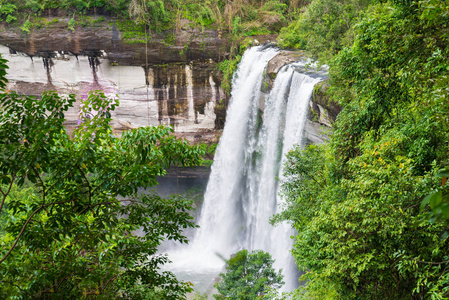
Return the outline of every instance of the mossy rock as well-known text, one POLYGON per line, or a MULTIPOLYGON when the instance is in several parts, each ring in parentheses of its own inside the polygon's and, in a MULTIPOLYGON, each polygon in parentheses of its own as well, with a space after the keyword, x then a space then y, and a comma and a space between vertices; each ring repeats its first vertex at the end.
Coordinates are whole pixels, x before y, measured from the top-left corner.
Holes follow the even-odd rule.
POLYGON ((331 123, 335 122, 337 115, 341 112, 341 107, 335 102, 331 98, 329 94, 328 90, 330 86, 328 80, 326 80, 316 84, 314 87, 313 94, 314 110, 314 114, 316 118, 320 119, 324 117, 329 120, 331 123), (322 116, 322 113, 318 107, 319 105, 326 112, 326 116, 322 116))

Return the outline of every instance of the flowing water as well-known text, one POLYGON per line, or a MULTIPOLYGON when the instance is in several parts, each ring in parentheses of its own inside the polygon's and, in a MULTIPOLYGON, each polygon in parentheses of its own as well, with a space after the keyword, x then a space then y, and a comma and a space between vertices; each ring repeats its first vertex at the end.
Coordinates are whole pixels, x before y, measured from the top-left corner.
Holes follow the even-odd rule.
POLYGON ((209 289, 213 280, 224 267, 224 259, 228 259, 232 254, 242 249, 254 250, 259 249, 269 252, 276 261, 275 268, 282 268, 285 282, 284 290, 291 290, 298 286, 298 272, 290 252, 292 241, 289 237, 295 234, 288 224, 281 224, 275 227, 269 224, 269 219, 278 211, 282 201, 278 195, 279 189, 279 178, 282 178, 282 164, 286 154, 294 144, 302 143, 307 111, 314 84, 321 80, 318 76, 310 76, 297 71, 304 68, 304 63, 291 64, 282 68, 279 72, 269 93, 262 93, 266 66, 269 60, 277 54, 278 50, 270 47, 254 47, 245 52, 233 81, 233 88, 224 131, 216 152, 207 188, 199 222, 200 228, 189 246, 169 251, 169 256, 173 263, 170 268, 183 279, 195 283, 195 288, 203 292, 209 289))

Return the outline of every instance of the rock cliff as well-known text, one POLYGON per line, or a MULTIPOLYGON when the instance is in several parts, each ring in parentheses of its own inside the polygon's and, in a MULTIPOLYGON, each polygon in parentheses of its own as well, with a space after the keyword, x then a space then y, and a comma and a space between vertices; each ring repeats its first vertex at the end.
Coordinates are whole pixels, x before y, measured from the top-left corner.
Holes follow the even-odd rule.
MULTIPOLYGON (((312 76, 319 76, 325 79, 325 80, 315 85, 313 96, 309 103, 309 116, 305 125, 305 144, 317 144, 325 142, 331 132, 332 125, 341 109, 337 104, 332 102, 326 92, 329 85, 326 74, 327 70, 326 66, 318 68, 311 62, 307 58, 301 51, 280 51, 268 64, 266 74, 262 88, 267 91, 271 88, 277 74, 282 67, 288 64, 300 61, 307 62, 304 67, 299 67, 298 71, 312 76)), ((261 105, 260 109, 264 110, 261 105)))
MULTIPOLYGON (((131 128, 147 125, 170 124, 175 127, 175 133, 192 141, 214 141, 223 125, 218 120, 215 110, 226 97, 220 87, 221 82, 220 74, 216 72, 216 63, 228 55, 228 47, 227 40, 222 38, 219 32, 212 30, 201 30, 191 27, 188 20, 183 20, 179 29, 162 33, 149 33, 148 43, 129 43, 129 38, 125 39, 114 20, 106 20, 83 27, 78 27, 71 31, 66 28, 68 20, 58 19, 58 22, 50 23, 44 27, 32 29, 29 34, 24 33, 18 28, 2 23, 0 27, 0 54, 9 61, 8 80, 8 89, 19 91, 24 94, 38 96, 45 90, 55 90, 61 93, 76 93, 80 99, 91 90, 104 90, 107 94, 119 96, 120 106, 114 113, 112 127, 118 132, 131 128)), ((78 117, 79 100, 73 110, 69 111, 67 125, 69 129, 76 124, 78 117)))

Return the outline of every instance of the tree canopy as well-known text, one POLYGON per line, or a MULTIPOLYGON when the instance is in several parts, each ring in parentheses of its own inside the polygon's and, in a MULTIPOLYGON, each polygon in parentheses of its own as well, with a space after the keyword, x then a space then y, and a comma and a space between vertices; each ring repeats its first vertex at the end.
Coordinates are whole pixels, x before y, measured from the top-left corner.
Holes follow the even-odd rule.
POLYGON ((226 268, 226 273, 220 273, 221 280, 215 286, 220 294, 214 295, 215 299, 251 300, 268 295, 271 290, 278 289, 284 284, 282 275, 280 270, 276 271, 272 268, 273 260, 270 254, 260 250, 256 250, 249 252, 245 249, 238 252, 227 261, 226 268))
POLYGON ((166 200, 147 189, 157 185, 156 176, 163 176, 169 166, 192 166, 198 164, 204 151, 204 146, 190 146, 186 141, 173 138, 171 126, 145 127, 124 132, 121 137, 115 137, 110 126, 111 114, 119 101, 99 91, 91 92, 82 103, 79 124, 70 136, 64 126, 64 115, 75 101, 75 95, 62 96, 53 91, 45 92, 39 99, 10 92, 1 91, 0 96, 0 270, 0 294, 11 299, 79 299, 94 295, 99 299, 184 299, 186 291, 191 291, 191 284, 178 281, 171 272, 161 272, 159 267, 169 259, 157 253, 157 248, 164 239, 188 242, 181 230, 196 226, 189 213, 193 203, 176 195, 166 200))

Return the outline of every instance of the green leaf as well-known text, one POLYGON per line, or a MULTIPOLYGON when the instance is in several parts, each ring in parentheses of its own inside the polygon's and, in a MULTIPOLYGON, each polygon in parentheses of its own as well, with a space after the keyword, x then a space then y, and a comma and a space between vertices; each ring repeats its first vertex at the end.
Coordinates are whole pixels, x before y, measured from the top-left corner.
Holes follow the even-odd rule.
POLYGON ((434 176, 441 177, 449 177, 449 169, 443 169, 445 170, 441 170, 434 176))
POLYGON ((429 204, 432 209, 436 208, 442 201, 442 191, 439 191, 439 192, 432 194, 429 200, 429 204))
POLYGON ((423 199, 421 203, 420 208, 421 211, 424 210, 425 206, 428 205, 433 194, 430 194, 428 195, 423 199))

